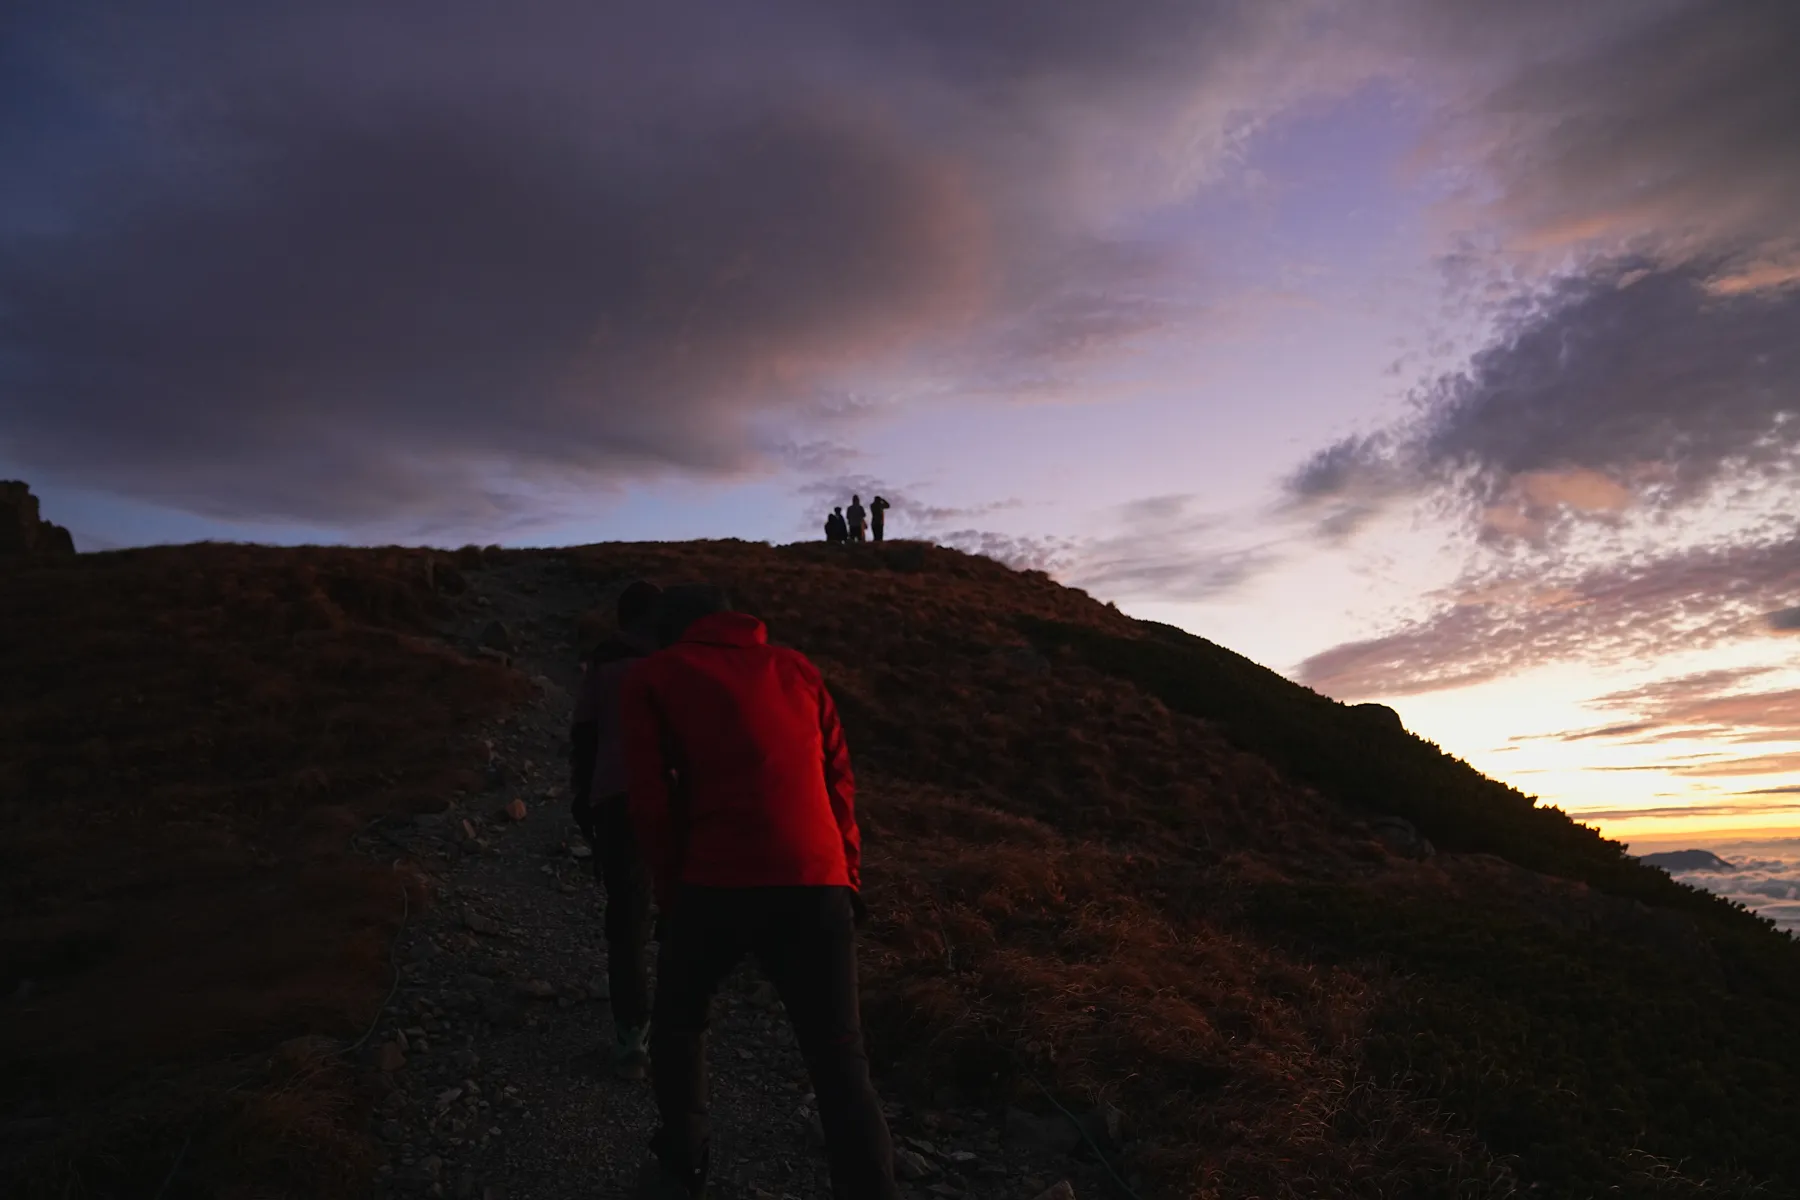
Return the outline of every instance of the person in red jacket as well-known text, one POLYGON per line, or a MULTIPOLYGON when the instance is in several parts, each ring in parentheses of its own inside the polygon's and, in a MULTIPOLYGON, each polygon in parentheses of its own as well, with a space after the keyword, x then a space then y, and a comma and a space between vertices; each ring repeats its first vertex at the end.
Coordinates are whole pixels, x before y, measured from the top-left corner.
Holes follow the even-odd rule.
POLYGON ((651 1025, 652 1078, 661 1122, 643 1183, 645 1195, 700 1196, 707 1175, 709 1132, 704 1048, 711 1000, 719 985, 747 952, 753 954, 780 994, 813 1079, 835 1194, 841 1200, 897 1200, 891 1137, 870 1078, 860 1023, 854 931, 860 917, 860 838, 854 812, 854 780, 839 716, 817 668, 798 651, 770 645, 762 621, 731 608, 719 589, 691 585, 665 590, 660 609, 661 649, 628 671, 621 696, 629 801, 638 838, 665 921, 651 1025))

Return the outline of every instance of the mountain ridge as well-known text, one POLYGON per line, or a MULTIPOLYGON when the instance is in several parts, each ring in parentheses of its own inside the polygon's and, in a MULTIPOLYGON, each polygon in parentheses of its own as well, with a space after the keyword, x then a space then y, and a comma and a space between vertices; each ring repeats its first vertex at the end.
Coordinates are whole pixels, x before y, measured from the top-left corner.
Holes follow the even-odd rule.
MULTIPOLYGON (((514 551, 193 546, 101 554, 20 570, 0 606, 15 639, 0 693, 7 728, 29 752, 0 775, 8 847, 10 948, 37 946, 38 990, 72 1013, 135 935, 100 912, 81 928, 54 924, 75 896, 146 871, 131 843, 106 843, 107 874, 92 877, 93 820, 196 820, 253 881, 257 853, 343 874, 367 900, 313 922, 361 940, 331 1005, 270 1006, 227 1047, 189 1041, 184 1068, 152 1045, 109 1064, 52 1037, 57 1013, 39 1009, 3 1049, 14 1065, 0 1120, 62 1119, 75 1140, 25 1156, 46 1189, 67 1183, 85 1106, 121 1128, 120 1097, 152 1080, 176 1089, 253 1048, 303 1036, 353 1040, 376 1020, 386 980, 372 940, 400 920, 392 874, 359 876, 352 834, 422 812, 475 812, 511 787, 481 774, 480 731, 540 684, 481 641, 498 597, 518 606, 517 640, 560 662, 626 577, 717 581, 821 666, 840 703, 865 796, 870 903, 864 1012, 884 1087, 916 1104, 1054 1113, 1040 1087, 1072 1110, 1119 1113, 1115 1164, 1151 1195, 1597 1195, 1716 1196, 1796 1186, 1793 1022, 1800 954, 1743 908, 1687 886, 1368 711, 1335 703, 1194 635, 1132 618, 1044 575, 916 542, 846 549, 723 541, 514 551), (239 812, 249 758, 215 749, 271 736, 288 749, 264 801, 239 812), (378 730, 400 704, 435 732, 404 744, 378 730), (142 704, 92 707, 118 678, 132 678, 142 704), (164 780, 134 794, 138 816, 120 808, 120 779, 164 780), (1396 820, 1427 845, 1383 838, 1396 820), (310 828, 308 847, 276 835, 310 828)), ((264 1148, 260 1177, 277 1195, 342 1195, 341 1180, 374 1176, 363 1119, 368 1070, 324 1070, 313 1165, 302 1169, 264 1148)), ((120 1160, 169 1168, 185 1131, 139 1107, 109 1143, 120 1160)), ((222 1171, 217 1145, 203 1140, 182 1169, 222 1171)), ((148 846, 172 867, 195 849, 159 834, 148 846)), ((244 1113, 208 1116, 244 1138, 244 1113)))

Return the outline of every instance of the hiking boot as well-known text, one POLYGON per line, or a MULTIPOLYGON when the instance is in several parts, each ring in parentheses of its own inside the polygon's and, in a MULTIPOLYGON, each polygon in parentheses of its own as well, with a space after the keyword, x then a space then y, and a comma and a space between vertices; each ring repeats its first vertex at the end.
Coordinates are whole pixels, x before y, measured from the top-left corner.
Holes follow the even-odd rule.
POLYGON ((684 1174, 665 1167, 659 1158, 653 1155, 642 1164, 633 1200, 703 1200, 706 1194, 706 1171, 704 1167, 684 1174))
POLYGON ((627 1080, 642 1080, 647 1077, 649 1068, 648 1039, 650 1027, 646 1024, 633 1028, 628 1028, 619 1032, 613 1053, 613 1070, 619 1078, 627 1080))

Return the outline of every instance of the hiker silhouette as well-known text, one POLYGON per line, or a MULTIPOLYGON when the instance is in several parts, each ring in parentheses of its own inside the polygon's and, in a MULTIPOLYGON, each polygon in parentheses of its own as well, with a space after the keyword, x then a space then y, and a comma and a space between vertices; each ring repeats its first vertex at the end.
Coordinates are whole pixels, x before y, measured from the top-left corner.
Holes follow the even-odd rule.
POLYGON ((859 544, 865 540, 867 515, 858 495, 853 495, 851 503, 846 512, 850 540, 859 544))
POLYGON ((619 701, 624 678, 632 666, 655 649, 654 622, 662 590, 639 579, 624 587, 616 603, 617 633, 590 651, 582 662, 583 676, 570 726, 571 793, 575 820, 591 849, 594 871, 606 889, 604 927, 608 953, 608 981, 615 1036, 612 1060, 616 1074, 631 1080, 647 1075, 649 1002, 647 949, 652 927, 650 878, 638 850, 629 812, 619 701))
POLYGON ((885 513, 891 505, 881 495, 876 495, 872 500, 870 506, 870 522, 873 542, 882 542, 884 538, 885 513))
POLYGON ((826 539, 829 544, 842 544, 848 540, 848 529, 845 516, 841 507, 836 507, 826 520, 825 525, 825 531, 826 539))

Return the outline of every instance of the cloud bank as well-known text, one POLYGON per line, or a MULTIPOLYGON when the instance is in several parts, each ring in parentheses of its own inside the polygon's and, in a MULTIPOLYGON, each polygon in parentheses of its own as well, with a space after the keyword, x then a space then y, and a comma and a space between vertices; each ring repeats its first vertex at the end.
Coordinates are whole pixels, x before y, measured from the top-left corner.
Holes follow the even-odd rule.
MULTIPOLYGON (((1443 144, 1479 163, 1459 213, 1491 222, 1490 258, 1455 262, 1494 332, 1463 369, 1421 383, 1404 420, 1324 446, 1294 470, 1287 496, 1325 538, 1344 541, 1384 514, 1411 509, 1447 522, 1468 563, 1462 579, 1422 615, 1389 633, 1317 653, 1299 667, 1305 681, 1338 695, 1398 695, 1479 682, 1551 661, 1617 662, 1791 630, 1800 581, 1790 504, 1800 452, 1800 141, 1790 133, 1800 122, 1800 10, 1780 2, 1725 5, 1664 1, 1646 4, 1444 6, 1420 34, 1472 68, 1476 84, 1438 130, 1443 144)), ((1646 719, 1664 731, 1683 714, 1651 705, 1646 719)), ((1722 729, 1694 708, 1695 728, 1722 729)))
POLYGON ((1744 904, 1775 922, 1777 927, 1800 937, 1800 842, 1789 840, 1718 847, 1717 852, 1731 862, 1734 869, 1729 871, 1685 872, 1672 874, 1679 881, 1713 892, 1744 904))
POLYGON ((859 378, 895 390, 920 372, 973 393, 1039 391, 1168 321, 1181 304, 1174 253, 1136 242, 1123 218, 1185 194, 1216 172, 1257 118, 1320 82, 1287 53, 1316 2, 946 3, 676 0, 654 6, 530 0, 514 5, 209 2, 133 8, 79 1, 15 6, 0 41, 0 148, 21 186, 0 205, 0 452, 62 478, 214 514, 344 523, 441 509, 477 492, 503 507, 535 481, 601 483, 667 472, 726 477, 786 464, 825 465, 843 439, 807 432, 859 378))

